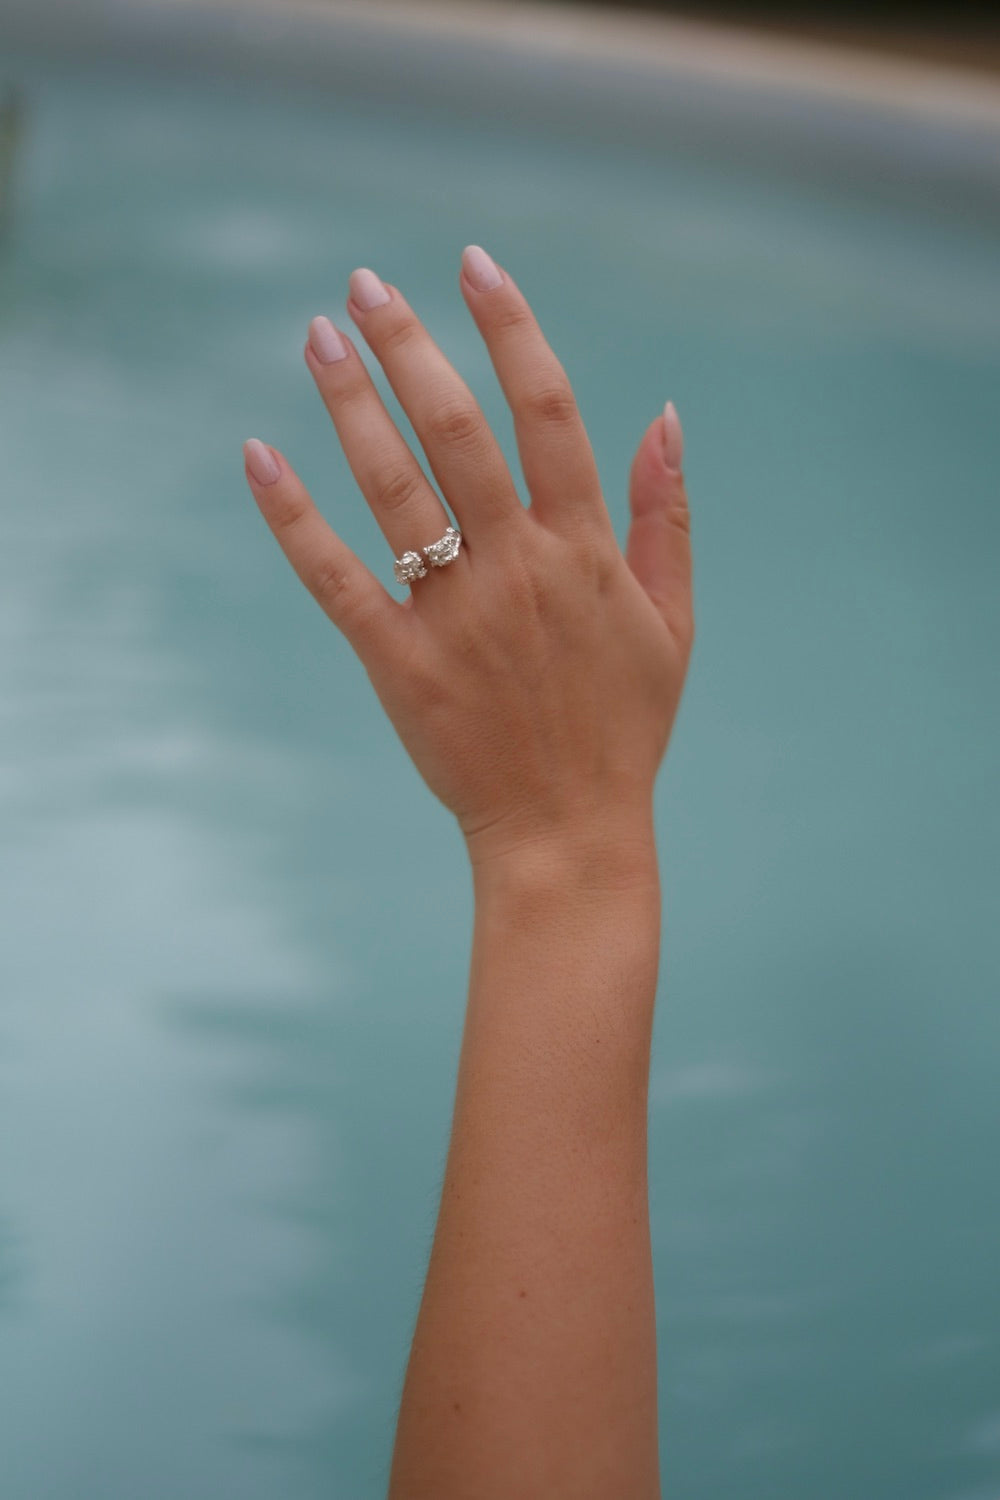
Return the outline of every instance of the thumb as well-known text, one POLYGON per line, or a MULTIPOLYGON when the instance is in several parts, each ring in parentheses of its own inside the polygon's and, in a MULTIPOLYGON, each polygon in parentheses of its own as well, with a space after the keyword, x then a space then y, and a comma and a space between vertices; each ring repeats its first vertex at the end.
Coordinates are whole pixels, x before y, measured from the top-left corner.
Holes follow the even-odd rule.
POLYGON ((688 644, 692 635, 690 522, 686 492, 682 473, 683 437, 680 422, 672 402, 668 402, 662 415, 648 426, 631 466, 629 496, 631 519, 625 558, 631 570, 675 636, 688 644))

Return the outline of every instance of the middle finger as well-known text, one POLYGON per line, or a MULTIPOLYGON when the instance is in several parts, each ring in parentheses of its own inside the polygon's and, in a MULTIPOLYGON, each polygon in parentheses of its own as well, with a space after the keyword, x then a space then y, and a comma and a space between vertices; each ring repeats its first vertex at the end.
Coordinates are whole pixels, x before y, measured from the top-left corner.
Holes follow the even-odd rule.
POLYGON ((503 521, 523 509, 505 460, 474 396, 396 289, 385 286, 372 270, 355 269, 349 280, 349 312, 378 359, 423 448, 431 468, 462 529, 503 521))

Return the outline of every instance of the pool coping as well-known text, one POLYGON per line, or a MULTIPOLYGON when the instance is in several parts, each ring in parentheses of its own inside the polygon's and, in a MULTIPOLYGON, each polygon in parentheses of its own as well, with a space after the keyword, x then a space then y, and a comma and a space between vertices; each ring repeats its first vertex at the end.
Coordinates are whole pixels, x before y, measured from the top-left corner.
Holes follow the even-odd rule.
POLYGON ((936 213, 985 214, 1000 227, 1000 79, 910 58, 896 59, 705 23, 526 0, 425 0, 70 0, 0 0, 12 53, 57 60, 75 69, 83 62, 125 63, 163 73, 180 70, 223 82, 349 98, 397 120, 411 107, 452 122, 481 120, 514 134, 535 131, 594 149, 607 142, 634 152, 670 153, 810 182, 831 172, 863 193, 924 204, 936 213))
POLYGON ((141 0, 135 5, 189 13, 227 10, 258 18, 298 19, 332 27, 349 25, 454 43, 464 41, 501 48, 510 54, 622 65, 668 76, 684 74, 714 82, 784 91, 851 105, 863 104, 945 123, 972 124, 1000 130, 1000 80, 988 72, 912 57, 891 57, 841 43, 816 42, 773 34, 763 35, 747 27, 654 14, 524 0, 274 0, 141 0))

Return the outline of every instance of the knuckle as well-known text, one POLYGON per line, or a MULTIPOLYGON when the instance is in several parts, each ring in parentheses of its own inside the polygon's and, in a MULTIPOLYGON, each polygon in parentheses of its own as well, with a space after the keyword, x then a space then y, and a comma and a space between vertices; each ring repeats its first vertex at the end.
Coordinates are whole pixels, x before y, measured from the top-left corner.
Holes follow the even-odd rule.
POLYGON ((377 499, 380 506, 386 511, 395 512, 409 504, 415 498, 422 488, 421 478, 411 470, 404 468, 390 470, 377 481, 377 499))
POLYGON ((510 560, 504 586, 513 615, 526 628, 531 621, 544 626, 551 614, 553 606, 553 576, 551 568, 539 557, 527 553, 515 555, 510 560))
POLYGON ((617 557, 613 554, 604 537, 595 531, 583 530, 575 539, 573 545, 573 557, 574 569, 578 575, 585 579, 590 590, 602 595, 608 591, 614 579, 617 569, 617 557))
POLYGON ((310 500, 300 495, 284 495, 275 497, 269 509, 269 520, 273 531, 279 538, 295 528, 307 515, 312 508, 310 500))
POLYGON ((607 595, 611 589, 618 572, 618 560, 603 549, 598 549, 595 553, 592 565, 595 592, 602 596, 607 595))
POLYGON ((406 676, 407 687, 425 715, 441 714, 454 709, 454 694, 450 678, 432 669, 429 663, 414 663, 409 669, 406 676))
POLYGON ((693 612, 689 597, 679 599, 673 592, 662 590, 647 590, 650 601, 666 624, 670 634, 685 659, 690 657, 695 639, 695 625, 693 612))
POLYGON ((522 333, 531 330, 534 326, 534 317, 525 306, 516 301, 507 301, 495 311, 491 321, 492 327, 497 331, 503 333, 513 332, 522 333))
POLYGON ((528 392, 524 399, 523 406, 525 414, 529 419, 547 424, 563 426, 573 423, 577 420, 577 408, 575 399, 568 385, 560 382, 550 382, 539 386, 528 392))
POLYGON ((691 522, 690 511, 685 495, 682 493, 668 505, 666 512, 666 518, 669 525, 689 539, 691 532, 691 522))
POLYGON ((320 562, 313 576, 313 591, 318 601, 329 613, 342 615, 348 607, 352 593, 350 571, 339 558, 330 557, 320 562))
MULTIPOLYGON (((331 392, 328 397, 331 403, 341 410, 369 400, 372 394, 373 387, 370 379, 365 371, 352 370, 344 380, 338 384, 336 390, 331 392)), ((332 368, 335 372, 337 368, 335 364, 332 368)))
POLYGON ((416 318, 411 315, 403 315, 382 332, 378 339, 378 345, 382 352, 391 352, 406 347, 418 337, 420 332, 420 326, 416 318))
POLYGON ((481 439, 481 421, 478 411, 467 403, 445 402, 431 413, 428 420, 428 430, 431 437, 437 442, 458 448, 467 448, 478 445, 481 439))

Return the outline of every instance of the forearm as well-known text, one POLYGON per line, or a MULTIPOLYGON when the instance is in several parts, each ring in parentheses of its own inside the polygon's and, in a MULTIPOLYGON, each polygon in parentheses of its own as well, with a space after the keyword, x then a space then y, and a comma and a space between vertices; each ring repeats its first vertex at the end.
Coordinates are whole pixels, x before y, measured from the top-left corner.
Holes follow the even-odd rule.
POLYGON ((649 1235, 646 1126, 649 1058, 659 951, 660 897, 653 833, 645 829, 634 839, 591 840, 478 867, 469 999, 459 1070, 453 1127, 437 1228, 401 1404, 390 1488, 390 1500, 531 1500, 650 1499, 658 1495, 655 1313, 649 1235))

